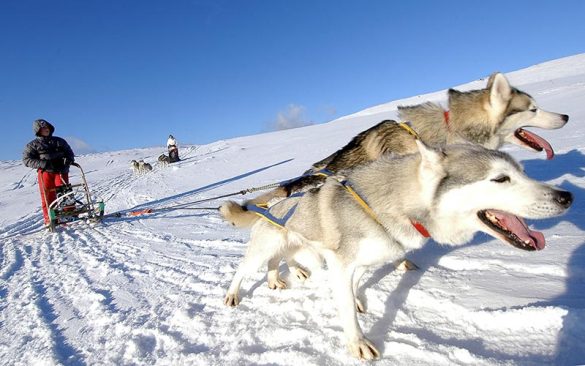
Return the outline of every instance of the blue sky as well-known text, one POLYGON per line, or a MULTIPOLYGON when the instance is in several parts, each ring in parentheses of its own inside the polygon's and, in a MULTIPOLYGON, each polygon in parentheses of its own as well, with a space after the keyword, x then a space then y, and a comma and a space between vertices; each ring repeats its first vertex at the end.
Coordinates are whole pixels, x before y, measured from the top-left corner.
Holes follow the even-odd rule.
POLYGON ((483 77, 495 71, 508 72, 553 59, 585 52, 585 1, 322 1, 316 0, 210 1, 36 0, 1 0, 0 6, 0 122, 3 128, 0 159, 19 159, 25 144, 33 138, 31 126, 36 117, 47 119, 56 126, 56 135, 68 138, 78 153, 164 145, 170 132, 181 142, 199 144, 308 123, 321 123, 384 102, 446 88, 483 77))

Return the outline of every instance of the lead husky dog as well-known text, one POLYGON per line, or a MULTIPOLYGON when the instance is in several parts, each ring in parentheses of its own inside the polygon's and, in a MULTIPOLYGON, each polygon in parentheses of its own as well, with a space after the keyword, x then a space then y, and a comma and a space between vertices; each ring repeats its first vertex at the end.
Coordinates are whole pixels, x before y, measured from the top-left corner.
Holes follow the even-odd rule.
MULTIPOLYGON (((399 107, 400 117, 409 122, 422 141, 433 146, 443 146, 449 144, 463 142, 472 142, 491 149, 498 149, 505 143, 513 143, 537 151, 546 150, 548 160, 555 155, 548 141, 522 128, 531 126, 547 129, 555 129, 563 127, 570 118, 566 115, 540 110, 531 96, 511 86, 505 76, 500 73, 495 73, 489 77, 486 89, 463 92, 452 89, 448 90, 449 102, 449 111, 445 111, 439 104, 429 103, 407 107, 399 107)), ((309 172, 324 169, 334 172, 341 172, 376 159, 387 153, 402 155, 416 152, 417 148, 410 131, 394 121, 388 119, 355 136, 346 146, 324 159, 314 164, 309 172)), ((291 181, 274 190, 246 202, 249 203, 266 203, 287 197, 292 193, 322 184, 325 178, 321 176, 307 175, 291 181)), ((246 208, 230 200, 221 207, 225 219, 236 226, 248 226, 256 219, 255 215, 248 216, 248 220, 241 221, 233 220, 246 208)))
POLYGON ((564 213, 572 203, 572 195, 527 177, 520 166, 506 153, 486 149, 476 145, 451 145, 440 151, 429 148, 417 140, 416 144, 420 153, 391 158, 384 157, 349 172, 346 177, 348 183, 343 183, 335 177, 329 177, 321 187, 310 190, 301 197, 284 199, 270 208, 270 213, 276 217, 283 217, 296 208, 282 230, 262 219, 253 224, 248 250, 232 281, 224 301, 227 306, 238 306, 240 284, 246 274, 256 270, 263 262, 268 262, 269 282, 278 280, 278 263, 283 254, 306 248, 316 251, 327 263, 333 295, 351 354, 362 359, 379 358, 379 351, 363 334, 359 326, 356 311, 364 311, 363 303, 356 298, 359 280, 367 267, 402 260, 407 251, 421 247, 426 241, 419 228, 423 225, 435 241, 447 245, 461 245, 470 241, 476 231, 482 231, 518 248, 531 251, 544 249, 545 243, 543 234, 529 229, 522 218, 538 219, 550 217, 564 213), (368 204, 361 204, 347 187, 351 187, 368 204))
POLYGON ((505 143, 510 143, 536 151, 546 150, 547 159, 551 159, 554 155, 552 148, 546 140, 530 132, 523 129, 523 127, 537 127, 545 129, 557 129, 563 127, 567 122, 570 116, 546 111, 539 108, 531 96, 511 86, 505 76, 500 73, 495 73, 489 77, 486 89, 463 92, 452 89, 448 89, 448 110, 444 110, 440 105, 430 102, 413 106, 398 106, 400 118, 406 121, 410 121, 415 129, 426 143, 433 145, 440 145, 461 139, 479 144, 489 149, 498 149, 505 143))

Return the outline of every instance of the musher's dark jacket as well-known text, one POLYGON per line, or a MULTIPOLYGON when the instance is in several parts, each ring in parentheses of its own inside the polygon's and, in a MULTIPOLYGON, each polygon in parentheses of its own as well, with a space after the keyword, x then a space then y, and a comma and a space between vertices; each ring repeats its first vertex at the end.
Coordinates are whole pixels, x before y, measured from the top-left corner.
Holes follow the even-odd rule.
POLYGON ((44 120, 36 120, 33 125, 33 130, 37 137, 26 145, 23 155, 23 162, 25 166, 35 169, 39 169, 54 173, 69 173, 69 164, 74 161, 74 154, 68 143, 62 138, 53 136, 54 126, 44 120), (42 126, 48 127, 50 131, 50 135, 46 137, 38 135, 42 126))

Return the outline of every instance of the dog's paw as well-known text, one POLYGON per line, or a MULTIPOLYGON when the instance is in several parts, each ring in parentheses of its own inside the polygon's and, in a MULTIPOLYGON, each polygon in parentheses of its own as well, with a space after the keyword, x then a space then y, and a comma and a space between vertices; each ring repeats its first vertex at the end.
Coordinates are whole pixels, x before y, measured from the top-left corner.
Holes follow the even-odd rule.
POLYGON ((366 313, 366 308, 360 299, 356 297, 355 300, 356 311, 359 313, 366 313))
POLYGON ((310 277, 310 273, 307 271, 303 269, 296 267, 298 268, 295 268, 294 272, 296 276, 300 281, 304 281, 308 279, 310 277))
POLYGON ((404 271, 408 271, 415 270, 419 269, 419 267, 408 259, 404 259, 397 267, 397 269, 404 271))
POLYGON ((277 278, 268 281, 268 287, 271 289, 286 289, 287 287, 286 282, 285 282, 279 278, 277 278))
POLYGON ((365 338, 361 338, 354 342, 348 344, 348 347, 352 356, 364 360, 372 360, 376 359, 380 357, 380 353, 376 348, 370 341, 365 338))
POLYGON ((224 304, 227 306, 234 307, 238 305, 239 303, 240 302, 237 294, 230 294, 228 293, 224 299, 224 304))

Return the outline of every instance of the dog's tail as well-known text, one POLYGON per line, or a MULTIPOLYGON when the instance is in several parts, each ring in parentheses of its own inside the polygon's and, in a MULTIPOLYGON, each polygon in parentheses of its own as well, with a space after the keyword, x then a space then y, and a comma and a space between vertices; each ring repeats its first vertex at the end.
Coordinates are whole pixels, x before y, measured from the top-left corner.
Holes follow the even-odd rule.
POLYGON ((304 175, 286 183, 279 187, 250 200, 246 201, 241 205, 233 201, 228 201, 221 205, 219 209, 220 213, 225 220, 234 226, 243 228, 252 226, 260 217, 253 212, 247 210, 246 205, 266 205, 268 206, 289 196, 293 193, 303 191, 320 186, 325 181, 325 177, 321 175, 304 175))
POLYGON ((325 158, 313 164, 310 170, 306 171, 305 174, 307 174, 311 172, 312 171, 318 171, 326 168, 331 161, 336 158, 341 150, 339 150, 325 158))
POLYGON ((241 205, 233 201, 227 201, 221 205, 219 209, 220 213, 225 220, 234 226, 242 228, 251 227, 260 217, 251 211, 247 210, 246 205, 265 205, 275 199, 281 199, 286 198, 289 194, 285 187, 279 187, 253 199, 246 201, 241 205))
POLYGON ((227 201, 220 206, 219 211, 223 218, 227 221, 234 226, 239 227, 249 227, 253 225, 259 218, 259 216, 252 212, 247 210, 245 207, 233 201, 227 201))
POLYGON ((430 102, 427 102, 422 104, 411 106, 398 106, 398 110, 400 119, 404 121, 409 121, 416 125, 430 123, 431 126, 433 122, 442 121, 445 117, 445 110, 438 104, 430 102))

